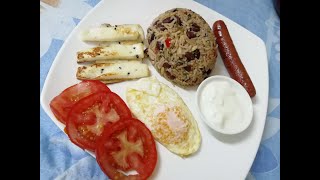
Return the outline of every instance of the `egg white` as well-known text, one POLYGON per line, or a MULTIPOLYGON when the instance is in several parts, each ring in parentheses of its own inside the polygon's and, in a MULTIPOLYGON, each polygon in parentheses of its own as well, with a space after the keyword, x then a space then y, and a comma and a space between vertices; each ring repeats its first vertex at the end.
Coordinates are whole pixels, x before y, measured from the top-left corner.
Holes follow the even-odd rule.
POLYGON ((172 89, 166 85, 160 82, 155 77, 141 78, 131 86, 127 88, 126 95, 126 101, 133 114, 149 128, 155 139, 172 152, 182 157, 187 156, 195 152, 199 149, 201 141, 201 135, 197 123, 192 114, 180 96, 172 89))

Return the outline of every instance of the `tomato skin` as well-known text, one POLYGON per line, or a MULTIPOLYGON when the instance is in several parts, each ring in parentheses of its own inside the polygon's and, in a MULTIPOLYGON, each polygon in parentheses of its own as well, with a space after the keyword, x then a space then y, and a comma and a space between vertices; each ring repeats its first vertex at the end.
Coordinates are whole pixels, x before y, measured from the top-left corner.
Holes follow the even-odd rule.
POLYGON ((103 83, 99 81, 95 80, 84 80, 79 83, 74 85, 67 88, 63 91, 57 96, 52 99, 50 103, 50 108, 53 113, 55 116, 61 123, 66 124, 66 122, 68 115, 74 104, 84 97, 97 92, 111 92, 109 88, 103 83))
MULTIPOLYGON (((135 118, 119 121, 115 123, 110 126, 110 130, 104 131, 101 137, 97 143, 96 154, 96 158, 99 165, 103 172, 111 179, 131 180, 132 179, 143 180, 148 178, 153 172, 157 162, 157 154, 156 145, 152 135, 149 129, 140 121, 135 118), (132 133, 132 135, 137 137, 130 137, 131 135, 127 135, 127 140, 129 143, 131 138, 131 144, 137 144, 139 139, 143 146, 143 156, 139 155, 139 153, 135 152, 126 155, 126 160, 130 166, 126 168, 122 168, 117 162, 113 155, 123 151, 127 152, 128 149, 123 150, 119 150, 119 141, 118 144, 116 139, 123 133, 129 134, 130 128, 136 129, 132 133), (131 175, 127 176, 119 172, 117 169, 124 171, 129 170, 136 170, 139 174, 135 175, 131 175)), ((131 151, 131 145, 129 149, 131 151)))
POLYGON ((122 99, 116 94, 112 92, 98 92, 90 95, 81 99, 74 105, 69 113, 66 126, 66 130, 67 134, 72 142, 83 149, 94 151, 96 148, 96 142, 100 137, 103 131, 108 130, 110 125, 117 121, 124 119, 131 118, 131 112, 122 99))
POLYGON ((112 107, 118 112, 120 117, 122 118, 120 119, 127 119, 132 117, 132 114, 130 110, 126 104, 119 95, 115 94, 117 93, 110 92, 109 94, 108 92, 108 98, 109 96, 111 103, 112 101, 112 107))

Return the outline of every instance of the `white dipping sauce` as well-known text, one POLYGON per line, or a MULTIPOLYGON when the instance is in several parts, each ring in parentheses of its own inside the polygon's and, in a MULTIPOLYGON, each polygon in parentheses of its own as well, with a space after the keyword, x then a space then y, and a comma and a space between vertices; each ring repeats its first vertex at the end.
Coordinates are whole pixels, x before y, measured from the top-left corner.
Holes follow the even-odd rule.
POLYGON ((210 81, 206 83, 199 95, 199 102, 200 110, 206 120, 206 122, 209 126, 214 127, 220 131, 228 134, 232 134, 237 133, 245 129, 251 121, 252 117, 252 103, 250 97, 248 101, 248 95, 243 93, 248 93, 243 91, 242 87, 237 86, 229 81, 223 81, 223 79, 216 81, 210 81))

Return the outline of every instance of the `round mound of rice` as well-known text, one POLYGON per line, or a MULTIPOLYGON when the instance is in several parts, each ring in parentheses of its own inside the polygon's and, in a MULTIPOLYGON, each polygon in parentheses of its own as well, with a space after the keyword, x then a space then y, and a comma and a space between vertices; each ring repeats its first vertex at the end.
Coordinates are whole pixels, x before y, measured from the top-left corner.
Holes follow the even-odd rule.
POLYGON ((217 54, 217 47, 213 33, 209 25, 200 15, 188 9, 180 8, 176 8, 167 11, 160 15, 155 19, 147 30, 148 52, 151 62, 160 74, 168 80, 180 86, 192 86, 200 84, 203 80, 209 76, 215 65, 217 54))

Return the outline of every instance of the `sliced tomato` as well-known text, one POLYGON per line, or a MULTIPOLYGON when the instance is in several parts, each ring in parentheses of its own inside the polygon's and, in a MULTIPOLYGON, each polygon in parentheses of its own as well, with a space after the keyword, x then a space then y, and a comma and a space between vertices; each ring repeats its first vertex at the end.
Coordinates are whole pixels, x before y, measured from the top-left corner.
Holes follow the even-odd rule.
POLYGON ((69 112, 74 104, 82 98, 94 93, 102 91, 105 92, 110 92, 110 89, 103 83, 99 81, 95 80, 86 80, 72 86, 66 89, 52 100, 50 103, 50 107, 52 111, 56 117, 61 123, 66 124, 66 120, 69 112))
POLYGON ((66 131, 71 141, 75 144, 82 148, 94 151, 96 147, 96 142, 99 137, 105 129, 113 123, 122 119, 126 119, 131 118, 131 113, 129 109, 123 100, 116 94, 112 92, 99 92, 90 95, 80 100, 74 105, 69 113, 67 122, 66 127, 66 131))
POLYGON ((151 133, 147 127, 140 121, 132 118, 133 119, 123 120, 119 121, 110 126, 109 130, 104 131, 101 137, 97 142, 96 157, 98 163, 100 167, 104 172, 110 179, 137 179, 141 180, 146 179, 151 175, 156 165, 157 161, 157 154, 155 142, 153 137, 151 133), (118 170, 124 171, 131 170, 136 170, 139 174, 126 176, 118 170))

